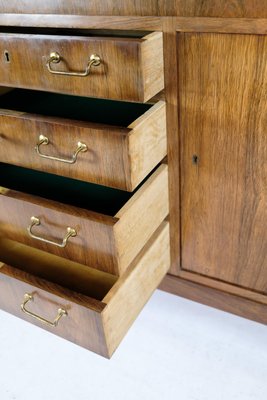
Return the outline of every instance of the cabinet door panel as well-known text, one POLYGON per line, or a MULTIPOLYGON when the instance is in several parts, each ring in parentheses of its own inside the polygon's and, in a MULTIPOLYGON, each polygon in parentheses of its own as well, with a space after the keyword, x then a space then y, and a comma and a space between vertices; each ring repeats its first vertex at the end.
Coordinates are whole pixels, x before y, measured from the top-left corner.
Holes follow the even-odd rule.
POLYGON ((181 150, 181 177, 182 268, 197 273, 265 293, 267 293, 267 215, 266 211, 267 185, 267 36, 219 34, 187 34, 178 34, 181 150))

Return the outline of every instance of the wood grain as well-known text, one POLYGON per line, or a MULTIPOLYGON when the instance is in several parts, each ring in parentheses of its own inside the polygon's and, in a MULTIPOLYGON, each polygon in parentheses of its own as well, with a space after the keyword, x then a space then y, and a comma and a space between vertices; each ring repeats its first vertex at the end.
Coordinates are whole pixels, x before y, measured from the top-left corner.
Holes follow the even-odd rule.
POLYGON ((104 15, 106 14, 111 15, 157 15, 157 0, 151 0, 145 3, 141 0, 134 1, 130 0, 120 0, 115 3, 111 0, 104 0, 100 1, 96 0, 90 0, 90 3, 86 0, 75 0, 75 2, 68 0, 47 0, 45 3, 41 0, 36 0, 33 2, 29 1, 22 3, 19 1, 10 1, 0 0, 0 10, 4 13, 23 13, 58 14, 69 14, 78 15, 93 14, 104 15))
POLYGON ((129 264, 142 248, 163 220, 168 216, 169 212, 168 174, 168 165, 162 164, 151 177, 119 211, 115 216, 118 220, 114 227, 114 234, 117 252, 116 253, 120 267, 120 273, 123 273, 129 264))
MULTIPOLYGON (((170 277, 166 278, 165 289, 184 296, 259 321, 266 323, 265 311, 266 297, 262 292, 247 289, 233 282, 226 283, 217 278, 179 269, 179 168, 179 144, 178 107, 176 60, 182 56, 177 49, 176 31, 183 32, 216 32, 242 34, 266 34, 266 26, 267 10, 265 1, 257 0, 234 0, 222 2, 218 0, 205 0, 200 2, 196 0, 159 1, 157 5, 152 2, 115 2, 86 2, 86 7, 80 2, 71 2, 71 7, 77 7, 74 15, 44 15, 36 13, 45 7, 49 7, 49 3, 28 2, 27 6, 31 11, 27 11, 22 3, 9 1, 0 2, 6 9, 0 7, 0 11, 8 10, 15 14, 0 14, 0 26, 23 26, 95 29, 163 30, 164 44, 164 50, 166 97, 168 136, 168 149, 170 201, 170 219, 172 258, 172 265, 171 272, 183 276, 183 280, 170 277), (177 18, 159 17, 157 15, 177 15, 177 18), (33 11, 37 14, 18 14, 33 11), (87 7, 92 7, 87 15, 87 7)), ((61 3, 54 1, 49 11, 58 12, 68 12, 68 0, 61 3)), ((225 54, 220 44, 221 56, 217 66, 219 71, 220 63, 225 64, 225 54)), ((226 46, 230 53, 230 59, 227 75, 234 59, 233 50, 226 46)), ((259 71, 262 67, 262 63, 255 63, 255 70, 259 71)), ((202 114, 202 104, 193 112, 202 114)), ((212 47, 215 52, 219 42, 214 40, 212 47)), ((246 65, 240 66, 241 58, 236 64, 246 72, 246 65)), ((202 56, 195 55, 197 67, 202 56)), ((207 59, 204 59, 200 66, 204 68, 207 59)), ((248 65, 255 61, 255 54, 254 54, 248 65)), ((184 63, 184 69, 193 65, 184 63)), ((223 270, 227 271, 229 266, 223 265, 223 270)), ((252 94, 252 102, 255 106, 256 101, 252 94)), ((251 75, 249 74, 249 85, 251 89, 251 75)), ((241 249, 237 246, 235 251, 241 253, 241 249)), ((208 242, 205 247, 213 250, 208 242)), ((239 49, 236 45, 236 54, 238 57, 239 49)), ((202 224, 204 232, 208 225, 202 224)), ((241 56, 245 50, 242 44, 241 56)), ((207 78, 203 87, 209 82, 207 78)), ((195 187, 191 186, 194 194, 195 187)), ((227 35, 235 37, 240 35, 227 35)), ((238 69, 233 67, 234 72, 238 69)), ((262 60, 262 55, 258 58, 262 60)), ((237 148, 235 143, 235 152, 237 148)))
POLYGON ((180 66, 180 124, 182 145, 181 149, 182 197, 182 268, 191 271, 267 294, 267 239, 266 235, 267 163, 266 121, 267 108, 267 36, 249 35, 190 34, 180 34, 178 40, 180 66))
POLYGON ((27 88, 85 96, 145 102, 163 89, 163 58, 161 42, 163 35, 159 32, 148 35, 148 39, 144 38, 133 38, 70 36, 18 34, 0 33, 0 40, 0 81, 0 85, 5 86, 27 88), (62 58, 62 61, 52 66, 55 71, 84 71, 89 59, 92 54, 98 54, 103 62, 97 67, 92 67, 90 75, 83 77, 55 75, 49 72, 46 65, 51 52, 58 52, 62 58), (6 62, 4 55, 5 51, 9 52, 10 61, 6 62), (151 66, 151 56, 156 57, 156 62, 151 66), (149 70, 151 79, 146 78, 149 70))
POLYGON ((105 341, 105 337, 101 320, 101 313, 105 307, 105 304, 101 302, 65 289, 50 282, 39 278, 25 272, 6 265, 0 269, 0 308, 5 311, 20 318, 68 340, 82 346, 103 356, 107 356, 108 351, 105 341), (56 328, 48 326, 22 313, 20 306, 23 301, 25 293, 33 294, 35 300, 27 306, 31 311, 45 318, 53 321, 57 314, 58 308, 64 308, 68 313, 67 317, 63 317, 56 328))
POLYGON ((75 292, 100 300, 104 297, 115 283, 117 279, 115 276, 81 264, 76 263, 31 247, 22 244, 11 240, 6 239, 0 236, 0 257, 1 261, 16 268, 33 275, 64 287, 75 292))
POLYGON ((164 222, 157 231, 153 238, 146 244, 146 252, 144 249, 120 279, 115 284, 103 300, 107 305, 102 314, 103 324, 105 328, 107 344, 110 356, 111 356, 139 313, 141 309, 159 284, 169 269, 170 262, 169 224, 164 222))
POLYGON ((133 191, 149 173, 167 155, 166 132, 166 118, 165 103, 160 101, 127 127, 118 127, 60 118, 37 115, 0 109, 0 122, 1 126, 0 141, 0 156, 1 162, 72 178, 125 190, 133 191), (87 152, 79 154, 76 163, 72 165, 57 161, 42 158, 35 152, 35 147, 38 142, 40 133, 49 139, 49 145, 41 147, 41 151, 49 156, 70 159, 77 147, 78 142, 85 143, 88 148, 87 152))
POLYGON ((222 33, 235 33, 240 34, 244 33, 253 34, 267 34, 267 19, 261 18, 257 19, 249 18, 220 18, 194 17, 196 18, 188 17, 181 17, 176 19, 176 27, 177 31, 182 32, 202 32, 209 33, 207 32, 222 33))
POLYGON ((0 195, 0 234, 5 237, 14 240, 50 253, 68 259, 103 270, 111 273, 118 274, 112 230, 117 220, 109 216, 103 216, 81 209, 65 205, 29 195, 24 194, 20 192, 8 191, 4 195, 0 195), (32 216, 40 217, 41 225, 34 229, 34 233, 38 236, 60 243, 65 235, 68 225, 77 231, 77 236, 70 239, 67 245, 64 249, 36 240, 32 239, 27 232, 27 227, 30 225, 32 216))
MULTIPOLYGON (((110 357, 118 346, 139 313, 168 270, 169 266, 169 240, 168 223, 164 222, 151 238, 144 248, 133 262, 127 271, 114 285, 102 301, 97 300, 74 292, 21 270, 6 265, 0 262, 0 308, 66 339, 106 357, 110 357), (27 307, 33 312, 50 319, 54 320, 58 308, 63 307, 69 314, 61 320, 56 328, 49 327, 21 312, 20 307, 25 293, 30 293, 34 295, 34 303, 30 303, 27 307)), ((85 275, 81 275, 79 271, 77 279, 85 279, 85 275)), ((91 285, 89 276, 87 276, 89 286, 91 285)), ((103 283, 95 281, 95 285, 103 283)))
POLYGON ((145 99, 148 100, 164 89, 164 78, 163 55, 163 44, 162 33, 157 32, 153 32, 145 37, 143 44, 140 49, 141 53, 140 57, 142 65, 141 70, 142 76, 142 80, 144 83, 144 87, 145 99))
POLYGON ((189 280, 189 281, 213 288, 217 290, 241 297, 267 305, 267 297, 265 294, 252 290, 241 287, 235 284, 228 283, 202 275, 188 271, 179 269, 181 270, 176 275, 185 280, 189 280))
POLYGON ((173 19, 166 19, 163 26, 164 32, 163 40, 164 42, 165 84, 166 102, 167 126, 168 163, 169 179, 169 198, 170 232, 171 256, 170 273, 177 273, 180 269, 180 170, 179 165, 180 167, 179 118, 178 113, 179 109, 178 88, 178 66, 177 43, 175 20, 173 19))
POLYGON ((168 214, 169 210, 168 201, 168 167, 164 163, 153 173, 145 183, 130 199, 115 216, 102 214, 23 193, 10 190, 0 187, 0 234, 8 238, 61 257, 117 275, 122 274, 168 214), (71 238, 64 249, 31 238, 27 232, 32 215, 40 219, 41 225, 34 228, 34 233, 38 236, 61 243, 68 225, 77 231, 77 236, 71 238))
POLYGON ((151 0, 146 2, 139 0, 120 0, 115 3, 111 0, 90 0, 90 3, 86 0, 77 0, 74 2, 70 0, 48 0, 44 2, 41 0, 34 0, 23 2, 16 0, 0 0, 0 10, 4 13, 16 13, 59 14, 88 15, 108 15, 121 16, 125 15, 130 16, 136 15, 141 16, 155 16, 159 15, 180 16, 226 17, 248 17, 255 18, 266 17, 267 15, 265 0, 228 0, 224 1, 218 0, 205 0, 201 1, 197 0, 151 0))
MULTIPOLYGON (((217 0, 205 0, 201 1, 197 0, 175 0, 171 3, 172 11, 176 15, 196 17, 208 17, 227 18, 231 17, 242 18, 263 18, 267 16, 266 4, 264 0, 217 0)), ((165 2, 162 0, 162 3, 169 3, 165 2)))
POLYGON ((81 15, 67 15, 37 14, 4 14, 0 13, 0 25, 3 26, 26 27, 65 28, 101 29, 112 30, 110 29, 131 30, 162 31, 162 22, 163 18, 161 17, 117 16, 97 16, 93 15, 89 16, 81 15))
POLYGON ((207 286, 201 285, 200 283, 192 282, 174 276, 168 275, 164 280, 160 286, 160 289, 182 297, 184 297, 197 302, 246 318, 265 324, 267 324, 267 305, 242 297, 228 293, 222 290, 218 290, 207 286))
POLYGON ((154 106, 141 117, 129 125, 130 132, 127 136, 127 150, 124 151, 124 154, 128 154, 129 160, 129 178, 127 184, 127 189, 131 191, 137 187, 137 186, 167 154, 166 114, 166 106, 165 101, 158 101, 154 106))
POLYGON ((132 30, 163 31, 163 24, 166 26, 172 26, 172 31, 191 32, 203 32, 234 33, 266 34, 267 28, 267 20, 262 14, 262 18, 240 18, 192 17, 140 17, 134 16, 130 17, 120 16, 98 16, 60 15, 18 14, 0 14, 0 25, 4 27, 12 27, 52 28, 63 28, 102 29, 109 30, 113 29, 126 30, 132 30))

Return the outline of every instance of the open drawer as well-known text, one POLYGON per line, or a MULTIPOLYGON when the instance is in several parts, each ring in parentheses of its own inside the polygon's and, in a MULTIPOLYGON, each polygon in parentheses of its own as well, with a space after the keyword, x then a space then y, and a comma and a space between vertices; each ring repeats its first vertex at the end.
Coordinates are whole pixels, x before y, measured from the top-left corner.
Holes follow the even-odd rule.
POLYGON ((106 357, 110 357, 118 346, 136 317, 167 272, 170 265, 169 232, 169 223, 164 221, 121 278, 116 279, 114 276, 73 263, 0 237, 0 308, 88 349, 106 357))
POLYGON ((135 192, 131 193, 43 173, 4 164, 0 164, 0 235, 73 261, 94 267, 116 275, 121 275, 126 269, 169 213, 168 188, 168 167, 165 163, 160 165, 135 192))
POLYGON ((164 88, 163 57, 163 41, 161 32, 146 33, 142 32, 123 33, 103 32, 80 30, 72 30, 23 28, 2 28, 0 35, 0 85, 4 86, 25 88, 76 95, 120 100, 145 102, 154 96, 164 88))
POLYGON ((0 160, 5 163, 12 164, 28 168, 129 191, 133 191, 138 185, 167 154, 166 123, 166 115, 165 104, 162 100, 155 104, 145 104, 87 98, 27 90, 16 89, 0 96, 0 123, 1 127, 0 138, 0 160))

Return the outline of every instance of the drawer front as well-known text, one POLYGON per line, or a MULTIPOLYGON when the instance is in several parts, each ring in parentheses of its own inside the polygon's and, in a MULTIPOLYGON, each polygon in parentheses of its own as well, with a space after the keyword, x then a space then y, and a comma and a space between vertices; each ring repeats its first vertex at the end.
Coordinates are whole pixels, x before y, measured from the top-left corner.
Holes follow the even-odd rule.
POLYGON ((168 196, 168 167, 163 163, 143 185, 114 216, 101 214, 23 193, 1 188, 0 193, 0 235, 65 258, 87 265, 93 264, 95 268, 117 275, 121 275, 169 213, 168 196))
POLYGON ((153 292, 157 287, 167 272, 170 265, 169 236, 169 225, 165 221, 156 232, 126 272, 114 285, 101 301, 87 296, 76 293, 27 272, 0 263, 0 308, 6 311, 62 337, 106 357, 110 357, 116 349, 137 316, 153 292))
POLYGON ((1 162, 41 171, 125 190, 133 191, 146 176, 165 156, 167 152, 166 139, 166 114, 164 102, 158 102, 128 127, 122 128, 86 122, 73 121, 55 117, 48 117, 19 112, 0 109, 0 122, 1 126, 0 141, 0 158, 1 162))
POLYGON ((163 89, 163 59, 162 32, 149 34, 143 38, 134 38, 80 37, 70 36, 18 34, 0 33, 0 85, 11 86, 86 96, 146 102, 163 89))
POLYGON ((116 2, 109 0, 98 2, 98 0, 90 0, 92 1, 84 0, 46 0, 45 2, 42 0, 28 0, 23 2, 20 0, 0 0, 0 8, 2 13, 39 14, 68 14, 72 15, 91 16, 100 15, 101 19, 105 16, 124 16, 122 15, 131 16, 157 16, 159 12, 159 0, 150 0, 145 2, 142 0, 117 0, 116 2))

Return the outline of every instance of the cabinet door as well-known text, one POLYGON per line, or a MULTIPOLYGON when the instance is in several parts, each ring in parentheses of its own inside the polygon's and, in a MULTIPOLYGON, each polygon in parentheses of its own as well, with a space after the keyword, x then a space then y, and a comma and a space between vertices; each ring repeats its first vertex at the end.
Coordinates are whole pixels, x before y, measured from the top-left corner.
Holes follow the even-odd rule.
POLYGON ((180 125, 181 141, 181 213, 182 247, 182 269, 228 282, 267 294, 267 204, 267 36, 262 35, 214 34, 178 33, 180 125))

